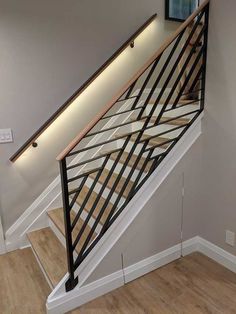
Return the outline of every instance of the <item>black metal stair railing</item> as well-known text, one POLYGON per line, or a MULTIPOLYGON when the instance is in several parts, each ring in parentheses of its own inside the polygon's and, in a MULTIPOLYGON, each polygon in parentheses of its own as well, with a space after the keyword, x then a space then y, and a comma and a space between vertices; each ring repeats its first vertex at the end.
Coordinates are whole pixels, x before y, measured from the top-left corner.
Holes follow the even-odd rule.
POLYGON ((67 250, 69 279, 66 284, 66 291, 73 289, 78 283, 78 279, 75 275, 75 271, 105 233, 114 222, 134 196, 201 113, 204 108, 206 72, 209 6, 208 0, 187 22, 178 34, 138 77, 96 124, 93 128, 86 130, 82 139, 71 148, 59 161, 61 174, 67 250), (79 197, 80 203, 72 219, 71 214, 79 197), (83 140, 95 139, 99 139, 85 146, 83 140), (118 124, 114 124, 117 118, 123 117, 123 121, 118 124), (106 122, 112 120, 113 125, 107 126, 106 122), (79 230, 75 227, 80 222, 79 230))

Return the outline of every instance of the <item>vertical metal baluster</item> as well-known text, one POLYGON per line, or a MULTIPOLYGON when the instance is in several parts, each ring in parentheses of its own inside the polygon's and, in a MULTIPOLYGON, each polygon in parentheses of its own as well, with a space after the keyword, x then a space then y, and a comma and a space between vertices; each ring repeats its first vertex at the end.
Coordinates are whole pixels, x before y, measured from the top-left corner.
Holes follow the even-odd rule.
POLYGON ((66 162, 66 158, 65 158, 59 162, 60 168, 61 178, 62 196, 64 212, 65 233, 66 243, 67 258, 68 266, 69 278, 66 283, 65 288, 66 286, 66 291, 69 291, 73 289, 78 283, 78 277, 74 278, 74 262, 73 257, 72 238, 71 221, 70 212, 70 208, 69 199, 67 171, 66 162))
POLYGON ((210 7, 209 3, 205 9, 205 24, 206 26, 204 38, 204 46, 203 61, 204 69, 203 67, 202 80, 202 89, 203 89, 201 93, 201 102, 200 106, 203 111, 204 107, 205 101, 205 96, 206 78, 206 72, 207 56, 208 38, 209 20, 209 5, 210 7))

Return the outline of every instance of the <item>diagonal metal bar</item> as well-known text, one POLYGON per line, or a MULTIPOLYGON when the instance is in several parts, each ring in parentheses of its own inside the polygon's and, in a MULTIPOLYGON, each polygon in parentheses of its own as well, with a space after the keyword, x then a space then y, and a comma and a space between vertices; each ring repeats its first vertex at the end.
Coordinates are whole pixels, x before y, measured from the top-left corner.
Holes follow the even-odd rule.
POLYGON ((86 171, 78 175, 71 178, 69 178, 67 182, 69 183, 80 179, 88 176, 88 175, 93 173, 96 172, 102 168, 100 167, 96 167, 98 168, 94 168, 86 171))
MULTIPOLYGON (((68 167, 67 166, 67 170, 68 170, 79 167, 80 166, 87 164, 90 162, 98 160, 103 158, 107 156, 107 154, 101 154, 97 156, 91 158, 75 164, 68 167)), ((111 154, 116 152, 120 150, 121 149, 115 149, 109 152, 111 153, 111 154)))
MULTIPOLYGON (((127 204, 119 208, 112 218, 110 220, 107 226, 107 230, 114 222, 124 209, 127 204)), ((139 185, 139 188, 136 188, 135 193, 137 192, 146 181, 151 174, 153 173, 154 169, 154 163, 151 168, 147 174, 145 178, 145 181, 144 179, 142 185, 139 185)))
POLYGON ((111 118, 115 116, 121 115, 125 113, 129 113, 129 112, 138 110, 143 108, 143 106, 139 106, 141 107, 137 107, 133 109, 130 109, 126 110, 116 113, 106 116, 105 116, 101 119, 106 119, 111 118))
POLYGON ((73 207, 82 189, 85 184, 88 177, 89 176, 85 176, 81 182, 79 186, 76 190, 75 194, 72 199, 70 203, 69 204, 69 209, 71 210, 73 207))
MULTIPOLYGON (((88 222, 92 215, 100 198, 104 191, 115 169, 117 164, 121 157, 125 148, 127 145, 129 141, 130 137, 128 137, 125 142, 116 159, 112 166, 110 171, 100 190, 99 194, 97 196, 92 208, 89 213, 84 222, 79 233, 74 242, 72 247, 73 247, 74 250, 76 246, 81 238, 84 231, 88 222)), ((98 223, 98 218, 97 218, 86 240, 85 241, 83 246, 81 250, 82 251, 90 241, 98 223)), ((103 211, 101 210, 99 214, 99 215, 105 211, 103 211)), ((77 258, 78 259, 80 258, 80 254, 77 258)), ((113 188, 115 189, 114 185, 113 188)))
POLYGON ((173 111, 174 110, 187 106, 198 103, 201 101, 201 98, 198 99, 190 101, 187 103, 183 105, 179 105, 175 108, 166 109, 165 112, 173 111))
MULTIPOLYGON (((134 123, 136 121, 130 121, 117 125, 113 126, 109 128, 100 130, 101 131, 95 131, 97 132, 87 134, 85 137, 86 138, 92 136, 94 136, 98 134, 106 132, 111 130, 120 128, 127 125, 134 123)), ((144 117, 139 120, 145 119, 145 117, 144 117)))
POLYGON ((127 93, 125 98, 128 99, 129 99, 129 98, 131 95, 137 82, 137 79, 131 86, 128 91, 128 93, 127 93))
MULTIPOLYGON (((123 195, 123 194, 127 187, 127 185, 130 181, 134 172, 136 169, 139 162, 142 157, 146 147, 148 143, 148 141, 146 141, 143 146, 132 167, 127 177, 124 182, 120 192, 114 203, 112 208, 108 216, 107 220, 104 224, 102 229, 101 232, 104 232, 108 224, 109 220, 110 219, 119 203, 120 200, 123 195)), ((128 155, 124 164, 123 165, 121 170, 121 174, 123 174, 123 173, 127 167, 127 165, 129 161, 129 155, 128 155)), ((132 149, 133 151, 135 147, 136 148, 134 144, 132 149)))
MULTIPOLYGON (((151 118, 151 113, 150 116, 145 122, 141 132, 138 135, 133 146, 133 147, 129 153, 126 161, 131 157, 136 147, 137 143, 139 143, 139 141, 147 125, 151 118)), ((161 72, 157 79, 147 98, 146 103, 147 104, 152 96, 152 95, 154 92, 156 87, 164 72, 164 69, 163 70, 162 68, 163 72, 162 74, 161 72)), ((172 49, 171 53, 175 54, 174 53, 182 37, 184 32, 182 32, 178 39, 177 39, 173 48, 172 49)), ((124 172, 126 164, 124 164, 120 172, 121 176, 123 172, 124 172)), ((167 62, 167 64, 170 62, 171 58, 167 58, 167 60, 165 64, 163 68, 164 68, 167 62)), ((153 108, 151 111, 155 112, 154 111, 153 108)), ((132 174, 132 171, 131 172, 132 174)))
POLYGON ((162 53, 153 63, 150 67, 151 67, 151 68, 141 88, 140 89, 140 90, 136 99, 132 106, 132 109, 135 109, 140 99, 143 94, 143 93, 153 74, 162 56, 162 53))
MULTIPOLYGON (((152 153, 152 152, 153 151, 149 152, 145 162, 140 170, 138 175, 134 182, 133 187, 132 187, 126 200, 122 206, 121 207, 121 208, 125 208, 125 207, 128 203, 130 200, 130 196, 132 193, 132 192, 140 178, 143 174, 146 166, 150 160, 151 159, 149 159, 152 153)), ((111 219, 115 212, 117 206, 119 202, 119 200, 116 205, 116 207, 114 203, 114 206, 108 216, 101 232, 101 233, 105 233, 105 232, 107 229, 111 219)), ((144 151, 145 153, 145 150, 146 146, 145 146, 144 151)), ((139 156, 142 157, 142 155, 139 156)), ((131 175, 132 177, 132 174, 131 175)), ((125 187, 125 184, 124 185, 125 187)))
MULTIPOLYGON (((173 95, 180 81, 183 76, 195 50, 195 49, 199 42, 202 36, 202 32, 204 28, 204 26, 203 25, 202 29, 197 38, 194 45, 192 47, 189 54, 180 71, 179 74, 176 79, 166 100, 154 124, 158 124, 159 123, 161 118, 173 95)), ((171 71, 162 89, 163 91, 164 87, 166 90, 167 85, 170 81, 172 77, 173 76, 178 64, 182 58, 191 39, 202 17, 202 14, 198 19, 193 28, 186 42, 171 71)), ((156 101, 155 105, 156 107, 158 103, 160 99, 159 100, 160 95, 156 101)))
POLYGON ((71 225, 71 229, 73 230, 79 219, 88 201, 90 196, 91 196, 92 192, 94 189, 102 173, 102 172, 110 157, 110 155, 108 154, 103 163, 101 168, 98 172, 93 183, 92 184, 89 191, 84 200, 82 204, 81 205, 80 209, 76 215, 72 224, 71 225))
POLYGON ((181 97, 182 96, 187 85, 193 75, 195 70, 197 66, 200 61, 200 60, 203 55, 204 50, 204 46, 202 46, 202 47, 199 51, 197 56, 192 66, 191 67, 189 72, 178 94, 178 95, 175 100, 172 106, 172 108, 176 108, 177 105, 181 97))
MULTIPOLYGON (((185 30, 183 31, 182 31, 176 40, 172 48, 170 53, 167 58, 158 76, 149 93, 143 106, 143 108, 139 114, 138 118, 141 118, 149 102, 153 96, 154 93, 164 74, 173 56, 177 49, 184 34, 185 30)), ((161 100, 161 97, 160 98, 161 100)))

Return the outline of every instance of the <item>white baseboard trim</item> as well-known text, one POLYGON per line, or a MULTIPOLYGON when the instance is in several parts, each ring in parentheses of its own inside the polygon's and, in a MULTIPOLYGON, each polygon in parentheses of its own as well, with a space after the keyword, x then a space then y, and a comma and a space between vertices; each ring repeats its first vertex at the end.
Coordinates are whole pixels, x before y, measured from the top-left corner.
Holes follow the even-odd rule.
POLYGON ((181 246, 182 245, 178 244, 153 256, 147 258, 137 263, 127 267, 116 272, 91 283, 87 285, 81 287, 77 287, 69 293, 64 293, 59 296, 53 297, 53 294, 48 298, 47 303, 47 314, 62 314, 80 306, 86 303, 115 289, 120 287, 129 282, 150 272, 175 260, 181 257, 181 246))
POLYGON ((140 277, 152 271, 170 263, 177 259, 181 257, 181 255, 185 256, 197 251, 199 250, 200 237, 197 236, 193 238, 185 241, 181 244, 178 244, 159 253, 130 266, 129 266, 124 269, 125 283, 127 283, 140 277))
POLYGON ((182 243, 182 256, 185 256, 190 254, 194 252, 197 252, 199 249, 199 238, 200 240, 199 236, 196 236, 192 238, 187 240, 182 243))
POLYGON ((200 252, 230 270, 236 273, 236 256, 235 256, 206 240, 198 236, 183 242, 182 245, 178 244, 153 256, 147 258, 139 262, 100 279, 87 285, 75 288, 75 289, 68 293, 63 293, 59 296, 55 296, 52 294, 48 297, 47 304, 47 314, 62 314, 78 307, 123 285, 167 264, 181 257, 181 247, 182 249, 182 255, 186 256, 194 252, 200 252))
POLYGON ((184 242, 183 245, 183 250, 182 255, 185 256, 190 254, 194 252, 199 252, 210 258, 219 264, 223 266, 233 272, 236 273, 236 256, 230 253, 216 245, 206 240, 199 236, 196 236, 196 237, 184 242))
POLYGON ((1 217, 0 218, 0 255, 5 254, 6 252, 5 240, 4 237, 2 224, 1 217))
POLYGON ((92 283, 82 287, 76 288, 69 293, 65 293, 59 297, 52 299, 48 298, 46 306, 47 312, 49 314, 62 314, 72 310, 92 300, 124 285, 123 271, 121 270, 100 279, 92 283))
POLYGON ((178 244, 174 246, 153 256, 152 256, 141 261, 128 267, 124 268, 124 273, 125 283, 127 283, 136 279, 154 270, 172 262, 177 259, 181 257, 181 246, 182 245, 178 244))
MULTIPOLYGON (((54 296, 52 292, 47 301, 47 314, 61 314, 71 310, 84 304, 127 283, 138 278, 181 257, 181 244, 178 244, 161 252, 145 259, 137 263, 127 267, 112 274, 102 278, 96 281, 84 286, 75 288, 74 290, 68 293, 63 293, 58 296, 54 296)), ((198 237, 193 238, 193 239, 186 241, 183 245, 186 251, 190 253, 196 249, 198 237)))
POLYGON ((197 251, 198 251, 212 259, 216 262, 235 273, 236 273, 236 256, 230 253, 210 242, 200 237, 198 237, 198 247, 197 251))

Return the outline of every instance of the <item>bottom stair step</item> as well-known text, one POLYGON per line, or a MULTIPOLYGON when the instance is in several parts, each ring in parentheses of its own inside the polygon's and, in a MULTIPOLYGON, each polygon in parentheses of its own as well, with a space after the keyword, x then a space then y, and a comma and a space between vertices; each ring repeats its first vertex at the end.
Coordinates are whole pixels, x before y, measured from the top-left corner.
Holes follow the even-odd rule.
POLYGON ((28 233, 27 236, 31 244, 32 248, 49 280, 52 286, 55 287, 67 272, 67 265, 66 263, 67 259, 66 254, 66 250, 49 227, 42 229, 28 233))
MULTIPOLYGON (((65 233, 64 216, 63 209, 61 208, 56 208, 58 209, 49 210, 48 215, 53 222, 64 237, 65 237, 65 233)), ((76 247, 76 250, 78 254, 79 254, 83 246, 83 245, 87 238, 91 230, 91 227, 87 224, 80 240, 76 247)), ((73 231, 72 232, 72 240, 74 241, 79 233, 84 223, 84 222, 80 217, 78 221, 79 222, 77 222, 73 231)), ((71 221, 73 222, 75 218, 76 214, 72 209, 71 211, 71 221)), ((95 238, 97 234, 95 233, 94 233, 89 243, 95 238)))

